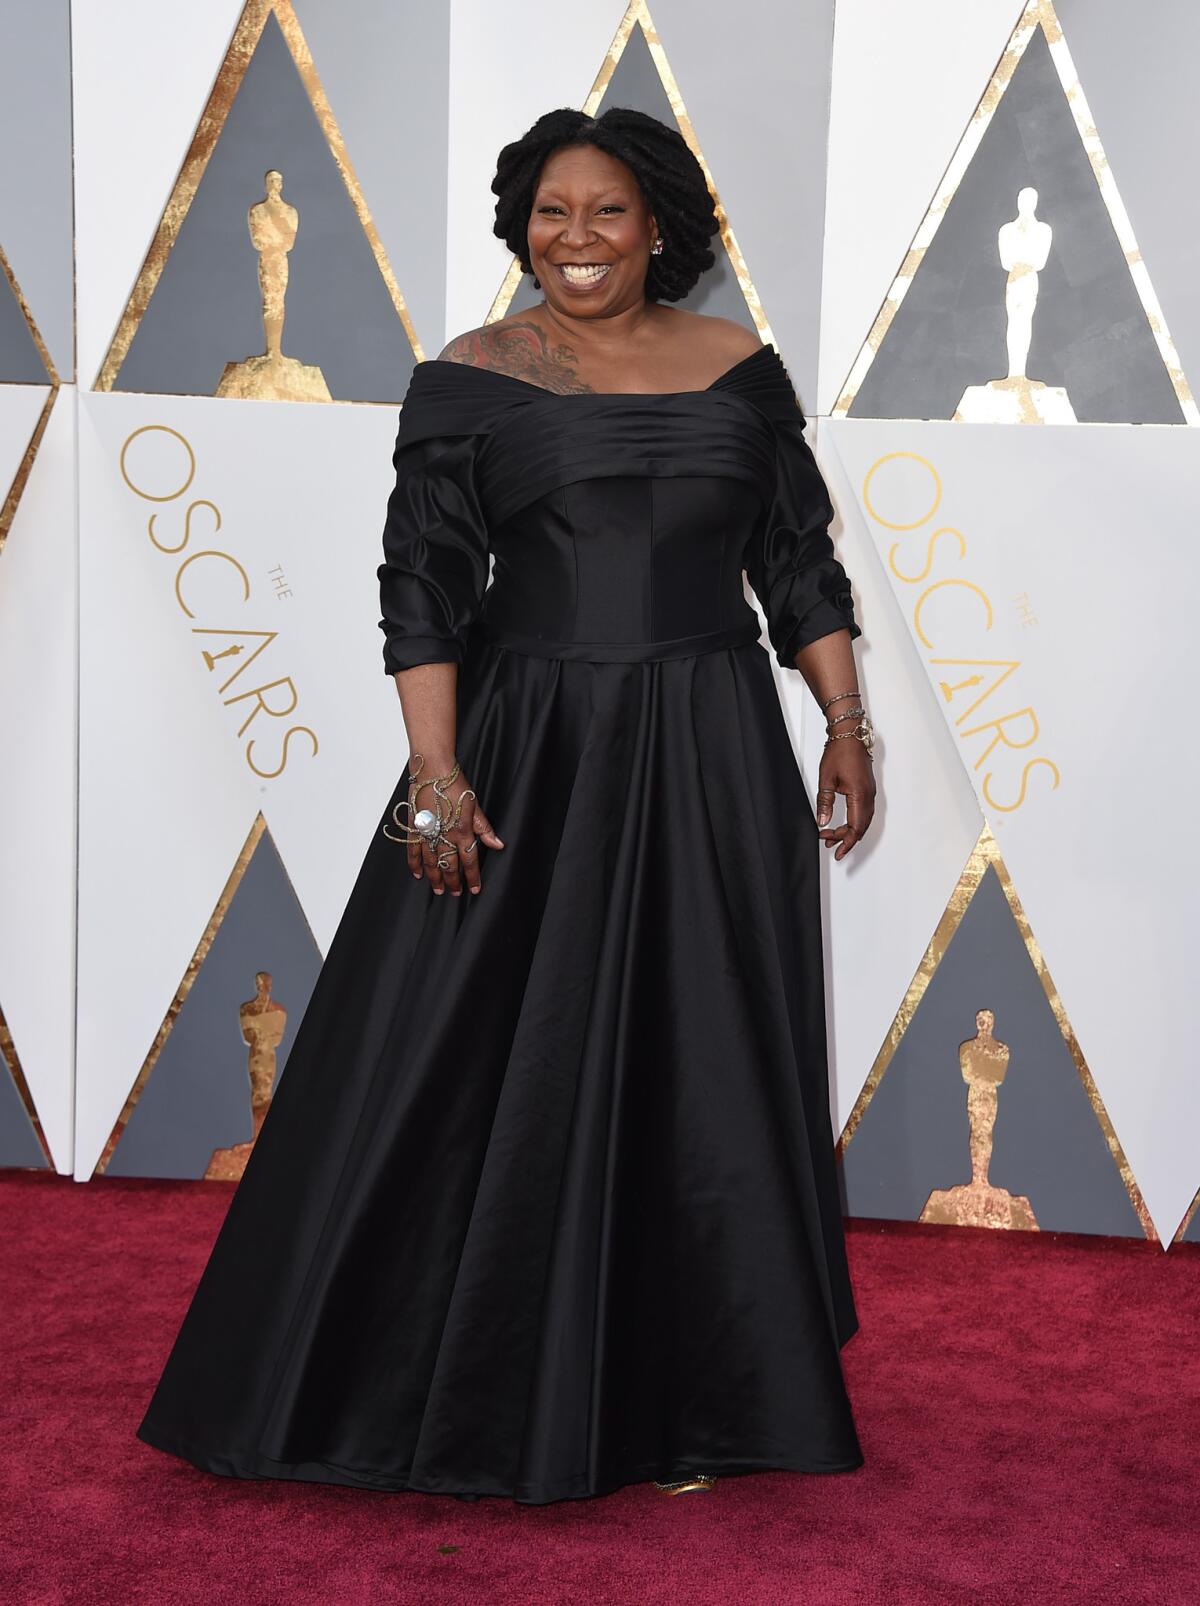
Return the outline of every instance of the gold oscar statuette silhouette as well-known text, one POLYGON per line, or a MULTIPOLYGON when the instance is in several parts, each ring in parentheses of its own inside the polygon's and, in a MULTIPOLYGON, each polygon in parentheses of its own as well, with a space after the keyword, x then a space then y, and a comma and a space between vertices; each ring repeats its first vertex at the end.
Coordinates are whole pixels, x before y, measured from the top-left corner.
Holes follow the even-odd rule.
POLYGON ((251 242, 259 258, 258 273, 265 338, 265 352, 226 364, 216 392, 219 397, 300 401, 332 401, 321 368, 284 355, 281 346, 289 268, 288 255, 294 245, 299 225, 298 210, 282 198, 282 174, 273 168, 265 174, 265 197, 249 207, 247 218, 251 242))
POLYGON ((284 1034, 287 1018, 286 1008, 271 997, 272 976, 268 971, 256 972, 256 996, 240 1005, 239 1018, 242 1037, 249 1047, 248 1066, 253 1135, 249 1141, 214 1150, 205 1174, 205 1180, 240 1180, 270 1105, 276 1070, 276 1052, 284 1034))
POLYGON ((1008 1070, 1010 1049, 993 1036, 994 1013, 983 1008, 976 1013, 977 1035, 959 1045, 960 1070, 967 1085, 967 1106, 970 1134, 971 1183, 932 1192, 921 1214, 920 1222, 1035 1231, 1039 1229, 1028 1197, 1014 1195, 990 1182, 989 1174, 1000 1087, 1008 1070))
POLYGON ((1028 378, 1026 371, 1034 311, 1038 294, 1038 274, 1048 261, 1053 232, 1050 225, 1036 217, 1038 190, 1026 185, 1017 195, 1017 216, 998 229, 997 242, 1001 265, 1007 270, 1006 295, 1008 376, 966 388, 953 416, 955 421, 998 423, 1069 423, 1077 421, 1065 389, 1028 378))

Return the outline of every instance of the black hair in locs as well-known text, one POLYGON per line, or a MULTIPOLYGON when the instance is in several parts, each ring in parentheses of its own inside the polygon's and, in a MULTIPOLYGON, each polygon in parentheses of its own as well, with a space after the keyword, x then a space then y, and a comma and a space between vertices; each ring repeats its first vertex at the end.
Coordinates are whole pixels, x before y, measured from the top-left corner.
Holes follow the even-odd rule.
POLYGON ((591 144, 629 166, 655 219, 665 248, 650 258, 644 287, 647 300, 677 301, 685 297, 716 259, 707 242, 720 230, 715 210, 700 164, 678 130, 633 108, 611 107, 595 119, 570 107, 544 113, 522 137, 502 148, 491 188, 496 197, 494 232, 520 260, 526 272, 532 271, 528 253, 527 229, 537 182, 545 161, 556 149, 591 144))

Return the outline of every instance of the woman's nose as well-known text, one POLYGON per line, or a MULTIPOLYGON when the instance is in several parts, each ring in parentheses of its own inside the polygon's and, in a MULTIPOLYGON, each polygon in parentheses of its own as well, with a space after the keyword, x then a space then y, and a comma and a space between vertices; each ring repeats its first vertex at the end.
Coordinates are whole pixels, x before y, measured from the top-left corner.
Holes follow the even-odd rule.
POLYGON ((567 219, 563 232, 563 243, 573 248, 588 243, 594 236, 585 216, 581 215, 567 219))

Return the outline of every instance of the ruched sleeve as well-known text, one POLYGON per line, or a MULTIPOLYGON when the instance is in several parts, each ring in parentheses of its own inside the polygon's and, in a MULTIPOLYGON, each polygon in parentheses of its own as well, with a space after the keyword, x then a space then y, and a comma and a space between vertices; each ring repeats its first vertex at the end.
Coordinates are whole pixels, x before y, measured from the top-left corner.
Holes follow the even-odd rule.
POLYGON ((477 434, 433 435, 405 427, 404 411, 393 457, 396 479, 388 500, 383 538, 384 560, 378 570, 381 610, 380 629, 385 633, 384 666, 388 674, 425 663, 463 660, 467 631, 479 612, 489 575, 488 534, 475 482, 477 434))
POLYGON ((827 529, 835 513, 824 480, 803 434, 804 416, 794 401, 788 410, 777 412, 772 421, 776 444, 774 492, 766 512, 754 529, 743 560, 747 576, 766 616, 768 635, 780 665, 795 669, 795 654, 812 641, 847 627, 854 639, 862 633, 855 619, 849 577, 835 554, 827 529))

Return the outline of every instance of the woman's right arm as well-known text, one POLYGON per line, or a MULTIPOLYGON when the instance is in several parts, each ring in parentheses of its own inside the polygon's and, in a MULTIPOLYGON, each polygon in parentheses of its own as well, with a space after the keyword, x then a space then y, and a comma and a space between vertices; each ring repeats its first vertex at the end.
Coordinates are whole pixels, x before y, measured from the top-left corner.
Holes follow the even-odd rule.
MULTIPOLYGON (((409 773, 421 755, 419 780, 444 776, 452 771, 455 761, 457 709, 457 662, 428 662, 394 673, 409 744, 409 773)), ((503 849, 504 845, 476 799, 467 799, 459 825, 447 833, 459 851, 451 856, 451 868, 440 869, 434 849, 418 840, 408 842, 408 864, 415 878, 427 877, 435 894, 442 895, 447 888, 454 896, 460 896, 464 882, 472 894, 481 891, 478 849, 470 846, 476 834, 489 847, 503 849)), ((442 790, 455 802, 470 785, 461 773, 442 790)), ((418 808, 432 800, 427 790, 417 795, 418 808)))
MULTIPOLYGON (((450 774, 456 762, 458 666, 465 654, 468 630, 479 609, 488 578, 488 538, 486 524, 474 484, 472 436, 430 438, 405 427, 404 411, 393 460, 397 478, 388 502, 379 579, 385 668, 394 675, 409 742, 409 781, 418 768, 414 812, 435 805, 434 791, 420 783, 450 774)), ((481 891, 477 836, 491 848, 504 848, 476 798, 466 798, 459 823, 446 833, 450 843, 436 847, 411 833, 407 846, 408 864, 415 878, 427 878, 435 894, 481 891)), ((441 789, 453 805, 471 786, 461 772, 441 789)))

